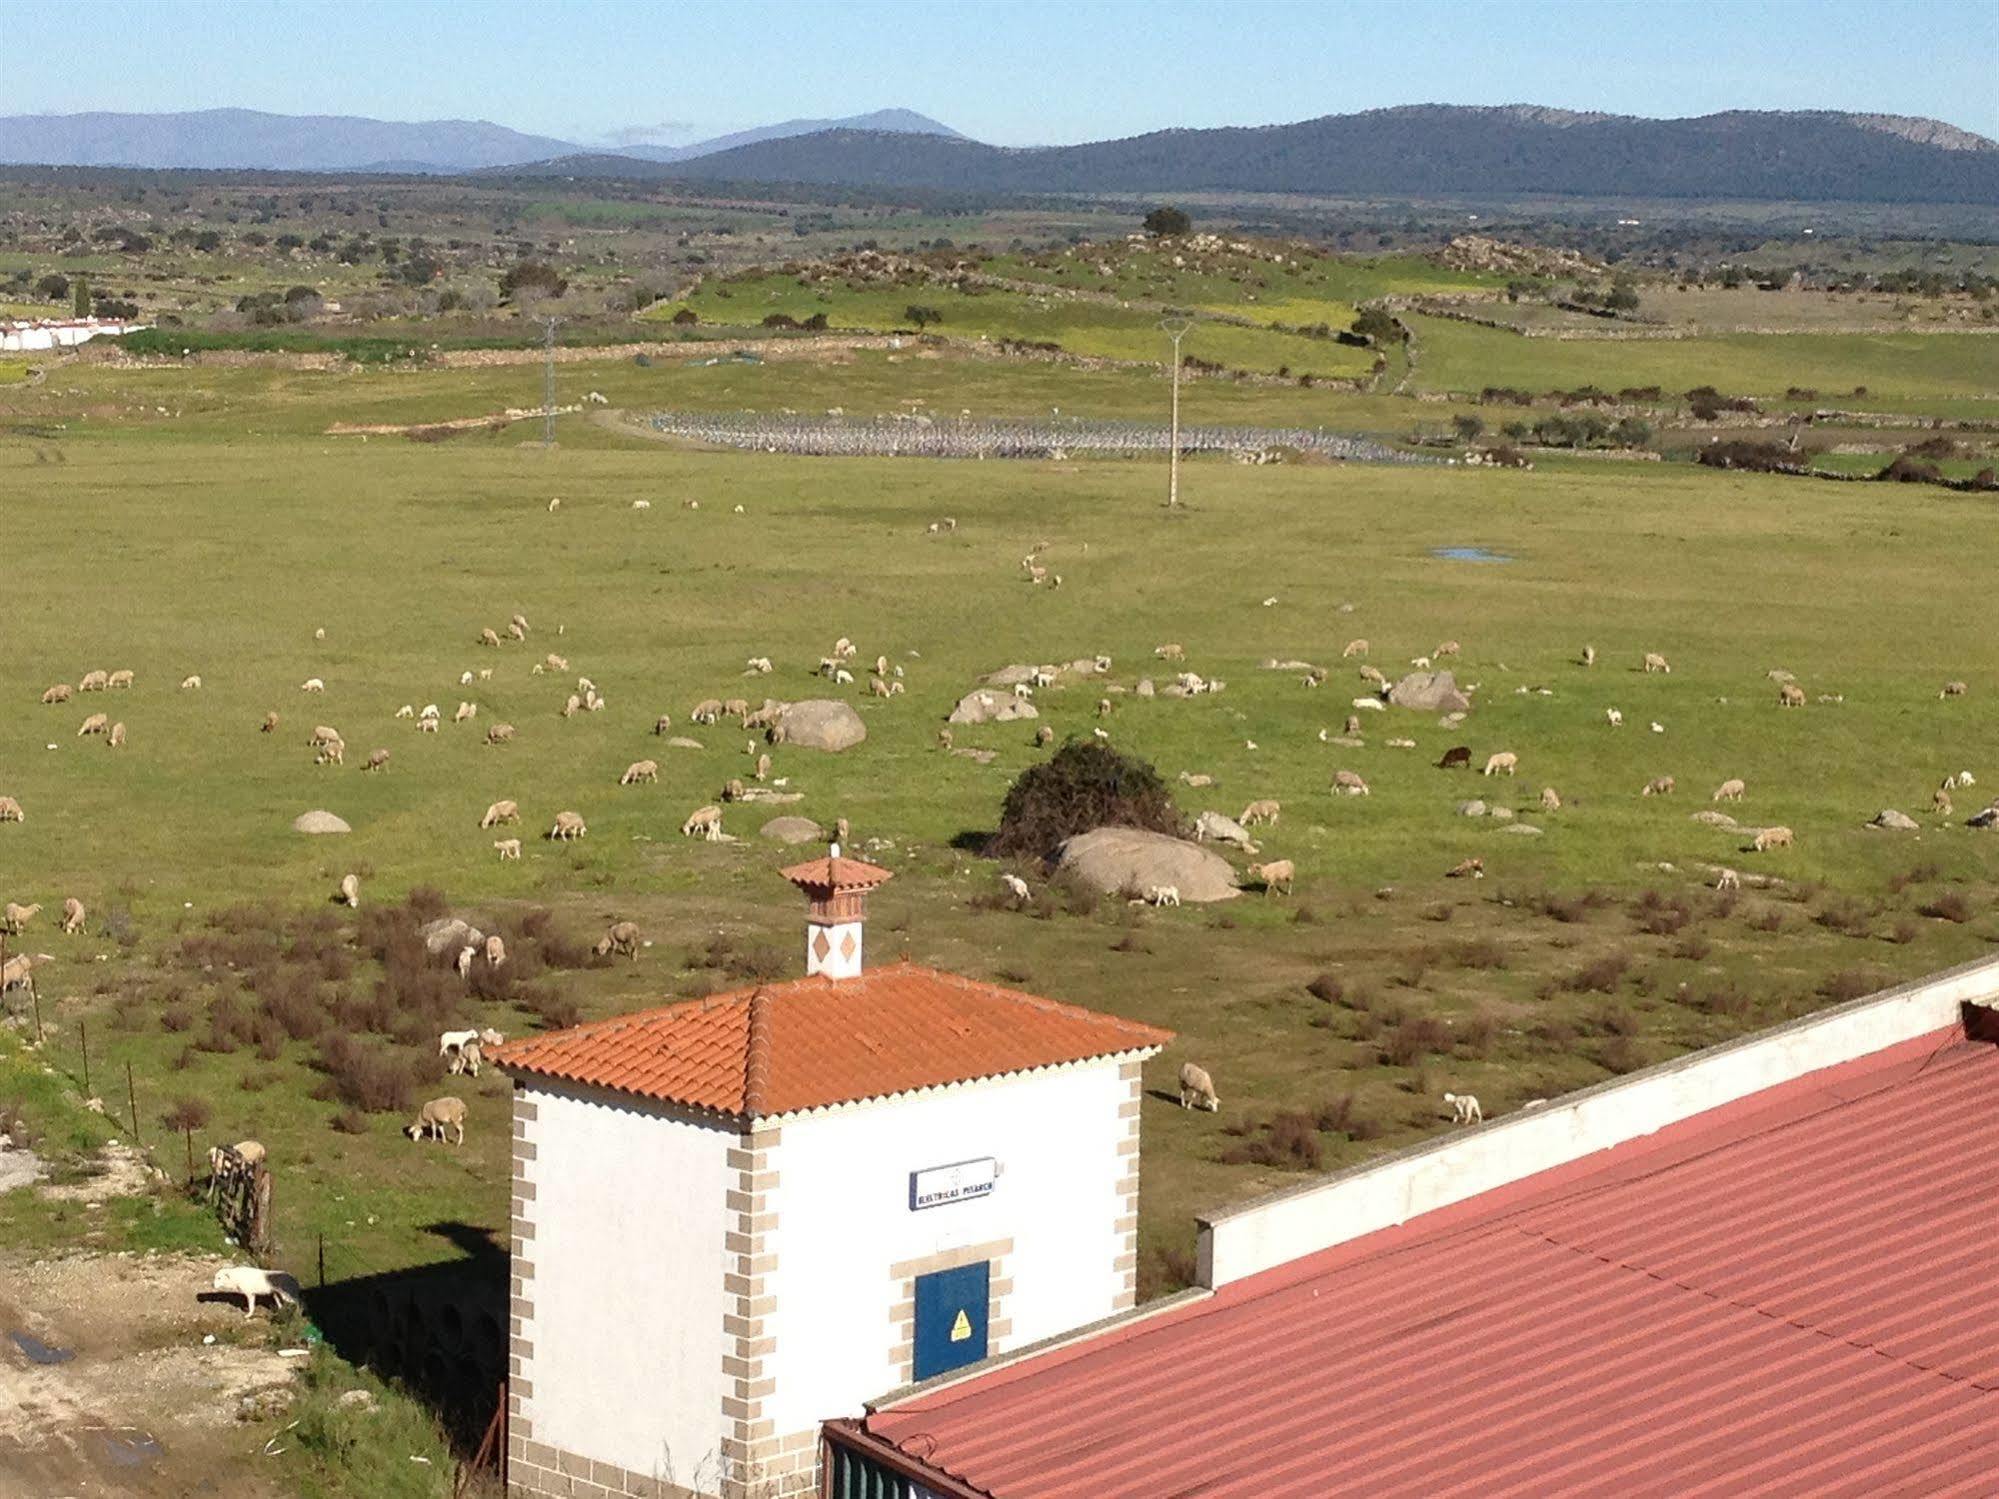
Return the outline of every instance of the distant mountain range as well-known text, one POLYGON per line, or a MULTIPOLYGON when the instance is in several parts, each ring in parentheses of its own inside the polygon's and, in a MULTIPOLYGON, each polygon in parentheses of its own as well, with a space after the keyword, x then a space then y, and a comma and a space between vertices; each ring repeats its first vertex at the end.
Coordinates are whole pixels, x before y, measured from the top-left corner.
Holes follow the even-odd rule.
MULTIPOLYGON (((526 134, 484 121, 392 122, 352 116, 291 116, 236 108, 169 114, 97 113, 0 117, 0 163, 156 168, 455 173, 599 153, 597 148, 549 137, 526 134)), ((641 145, 620 148, 618 157, 655 166, 794 135, 840 129, 877 133, 924 132, 960 139, 950 128, 910 110, 891 109, 840 119, 793 120, 678 147, 641 145)))
POLYGON ((1215 192, 1417 197, 1447 195, 1999 204, 1999 143, 1936 120, 1843 112, 1729 112, 1688 119, 1660 120, 1523 105, 1488 107, 1418 105, 1255 128, 1180 129, 1076 146, 1004 149, 974 141, 920 114, 898 108, 836 120, 799 119, 684 146, 635 146, 613 152, 475 121, 388 122, 352 117, 297 117, 234 109, 170 115, 19 116, 0 118, 0 161, 71 165, 343 171, 486 172, 939 190, 985 195, 1081 193, 1133 195, 1215 192))

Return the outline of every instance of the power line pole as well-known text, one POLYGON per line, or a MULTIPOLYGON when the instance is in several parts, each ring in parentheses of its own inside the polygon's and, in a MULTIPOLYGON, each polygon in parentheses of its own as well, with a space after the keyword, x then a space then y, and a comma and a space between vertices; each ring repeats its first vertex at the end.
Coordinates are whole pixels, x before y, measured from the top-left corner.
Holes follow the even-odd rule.
POLYGON ((552 315, 544 318, 545 328, 544 428, 544 448, 553 448, 555 440, 555 332, 558 319, 552 315))
POLYGON ((1191 326, 1191 319, 1178 316, 1169 316, 1161 319, 1158 325, 1171 339, 1173 351, 1171 378, 1171 420, 1169 466, 1169 495, 1166 508, 1178 508, 1179 501, 1181 340, 1191 326))

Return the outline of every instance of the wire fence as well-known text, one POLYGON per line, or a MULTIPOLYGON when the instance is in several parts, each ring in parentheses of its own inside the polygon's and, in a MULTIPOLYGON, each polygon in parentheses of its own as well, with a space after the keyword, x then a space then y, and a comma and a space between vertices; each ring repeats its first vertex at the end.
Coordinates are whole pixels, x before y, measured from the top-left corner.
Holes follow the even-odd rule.
MULTIPOLYGON (((1133 456, 1167 453, 1171 445, 1170 428, 1161 424, 1109 419, 1012 419, 965 417, 885 416, 852 419, 796 413, 709 413, 664 411, 653 413, 649 424, 660 434, 743 450, 814 456, 902 456, 957 459, 1062 458, 1075 454, 1133 456)), ((1389 463, 1428 463, 1436 460, 1400 451, 1374 440, 1313 427, 1182 426, 1179 445, 1183 453, 1261 454, 1288 449, 1340 460, 1389 463)))

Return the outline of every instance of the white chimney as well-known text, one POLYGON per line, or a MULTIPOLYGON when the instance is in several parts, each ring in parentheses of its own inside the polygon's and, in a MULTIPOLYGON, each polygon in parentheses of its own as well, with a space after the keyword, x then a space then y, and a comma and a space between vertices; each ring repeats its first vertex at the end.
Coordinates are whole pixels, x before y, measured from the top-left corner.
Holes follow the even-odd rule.
POLYGON ((783 875, 807 895, 806 968, 808 976, 822 976, 836 980, 858 977, 863 969, 863 936, 867 893, 891 877, 890 872, 862 861, 846 858, 836 842, 825 858, 785 869, 783 875))

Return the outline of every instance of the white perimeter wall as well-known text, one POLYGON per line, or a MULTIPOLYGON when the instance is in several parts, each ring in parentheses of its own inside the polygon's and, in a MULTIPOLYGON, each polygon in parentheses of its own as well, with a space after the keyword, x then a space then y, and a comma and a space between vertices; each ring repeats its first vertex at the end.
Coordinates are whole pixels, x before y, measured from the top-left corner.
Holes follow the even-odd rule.
POLYGON ((527 1208, 535 1227, 531 1250, 533 1318, 523 1330, 535 1349, 526 1371, 534 1392, 524 1403, 535 1441, 683 1485, 715 1490, 722 1429, 725 1208, 733 1180, 724 1157, 736 1134, 601 1097, 528 1087, 539 1116, 526 1127, 537 1154, 527 1166, 537 1195, 527 1208))
POLYGON ((1999 993, 1999 958, 1966 965, 1589 1089, 1276 1196, 1207 1218, 1200 1228, 1201 1283, 1214 1288, 1653 1132, 1669 1124, 1827 1067, 1853 1060, 1954 1024, 1964 1003, 1991 1002, 1999 993))
POLYGON ((890 1312, 900 1290, 888 1267, 939 1252, 1011 1238, 1015 1248, 993 1272, 1013 1282, 1000 1310, 1012 1329, 988 1349, 995 1354, 1111 1315, 1123 1280, 1113 1265, 1122 1250, 1120 1190, 1130 1158, 1116 1154, 1126 1127, 1118 1108, 1137 1093, 1112 1059, 783 1120, 771 1163, 778 1172, 777 1227, 766 1242, 777 1258, 765 1288, 776 1304, 767 1329, 776 1346, 764 1369, 777 1383, 765 1411, 780 1435, 815 1427, 826 1418, 860 1415, 862 1403, 901 1384, 890 1312), (997 1157, 1003 1173, 988 1197, 911 1212, 910 1172, 986 1156, 997 1157))

